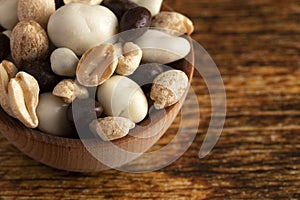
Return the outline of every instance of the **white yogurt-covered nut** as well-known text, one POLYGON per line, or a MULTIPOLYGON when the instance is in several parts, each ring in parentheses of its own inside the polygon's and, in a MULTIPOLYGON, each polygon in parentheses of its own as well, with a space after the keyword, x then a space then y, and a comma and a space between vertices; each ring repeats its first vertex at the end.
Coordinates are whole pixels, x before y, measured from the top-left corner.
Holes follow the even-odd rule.
POLYGON ((37 109, 37 115, 39 120, 39 124, 38 128, 42 131, 52 135, 63 136, 67 136, 72 134, 74 130, 72 128, 70 124, 67 119, 67 109, 69 104, 64 103, 64 101, 60 98, 55 96, 50 93, 44 93, 40 95, 39 103, 37 109))
POLYGON ((18 17, 20 21, 27 20, 33 20, 39 23, 42 27, 46 29, 49 18, 55 11, 55 0, 19 0, 18 5, 18 17))
POLYGON ((96 135, 98 135, 102 140, 106 141, 110 141, 118 139, 126 136, 129 132, 129 131, 135 127, 135 123, 131 122, 129 119, 121 117, 106 117, 104 118, 100 118, 91 122, 89 125, 90 130, 96 135))
POLYGON ((102 4, 100 3, 104 0, 64 0, 62 1, 66 4, 73 3, 80 3, 90 5, 97 5, 102 4))
POLYGON ((130 0, 133 2, 139 5, 140 6, 147 8, 151 13, 152 17, 153 16, 157 15, 160 11, 163 0, 130 0))
POLYGON ((0 25, 6 29, 11 30, 12 30, 15 25, 17 24, 18 20, 17 10, 18 2, 20 0, 0 0, 0 25))
POLYGON ((64 47, 68 48, 72 50, 78 55, 82 55, 86 51, 91 48, 100 44, 109 39, 118 32, 118 21, 114 13, 107 8, 103 6, 97 5, 92 6, 84 4, 78 3, 72 3, 64 6, 59 9, 50 17, 48 25, 48 34, 51 40, 55 46, 60 47, 64 47))
POLYGON ((150 95, 151 99, 154 100, 154 107, 157 109, 162 109, 172 105, 178 102, 184 94, 186 91, 188 87, 188 78, 186 74, 182 71, 178 70, 170 70, 161 74, 154 79, 153 84, 150 95))
POLYGON ((76 75, 76 70, 79 60, 75 53, 71 50, 67 48, 58 48, 52 52, 50 59, 52 71, 56 74, 61 76, 65 76, 72 77, 76 75))
POLYGON ((149 30, 134 42, 143 50, 143 61, 147 63, 156 63, 165 64, 173 62, 181 59, 185 57, 190 51, 191 47, 189 41, 181 37, 173 36, 164 32, 156 30, 149 30))
POLYGON ((148 110, 148 105, 147 100, 144 94, 139 85, 138 86, 135 82, 128 78, 123 76, 115 75, 99 86, 97 92, 97 96, 98 100, 103 107, 105 115, 120 117, 124 117, 131 120, 132 122, 137 123, 143 120, 147 114, 148 110))

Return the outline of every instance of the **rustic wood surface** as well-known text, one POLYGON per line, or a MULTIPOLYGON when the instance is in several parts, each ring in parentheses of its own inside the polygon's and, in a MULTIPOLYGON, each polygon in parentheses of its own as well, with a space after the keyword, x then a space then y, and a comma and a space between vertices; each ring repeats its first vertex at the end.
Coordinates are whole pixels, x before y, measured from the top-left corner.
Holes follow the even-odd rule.
MULTIPOLYGON (((227 94, 227 119, 221 136, 217 144, 211 153, 203 159, 198 158, 199 147, 207 130, 211 114, 209 94, 202 78, 197 73, 192 84, 198 95, 198 100, 201 107, 201 120, 195 141, 184 155, 170 166, 155 172, 140 174, 127 173, 113 170, 90 174, 73 173, 52 169, 26 157, 10 144, 0 134, 0 199, 23 198, 57 199, 61 198, 70 199, 132 199, 136 198, 185 199, 300 199, 300 55, 300 1, 292 0, 285 1, 281 0, 245 0, 241 1, 233 0, 166 0, 176 10, 190 16, 194 22, 196 30, 193 36, 210 54, 218 66, 223 78, 227 94)), ((178 117, 165 135, 154 148, 158 148, 167 144, 178 127, 180 122, 178 117)))

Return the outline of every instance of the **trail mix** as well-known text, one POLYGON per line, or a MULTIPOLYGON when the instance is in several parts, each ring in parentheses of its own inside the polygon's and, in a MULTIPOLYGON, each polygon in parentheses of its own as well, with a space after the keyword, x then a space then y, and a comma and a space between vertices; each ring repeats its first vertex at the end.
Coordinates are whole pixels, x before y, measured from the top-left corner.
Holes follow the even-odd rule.
POLYGON ((0 103, 3 110, 12 117, 16 118, 28 128, 36 128, 48 134, 71 138, 76 131, 74 127, 84 127, 104 141, 119 139, 127 135, 135 126, 146 118, 152 103, 156 110, 164 109, 178 102, 184 94, 188 87, 188 78, 184 71, 167 68, 168 64, 182 59, 191 52, 190 42, 181 35, 190 35, 194 30, 193 23, 185 16, 177 12, 161 11, 162 0, 147 1, 143 0, 2 0, 0 7, 0 103), (75 101, 80 101, 80 105, 75 114, 72 108, 75 101))

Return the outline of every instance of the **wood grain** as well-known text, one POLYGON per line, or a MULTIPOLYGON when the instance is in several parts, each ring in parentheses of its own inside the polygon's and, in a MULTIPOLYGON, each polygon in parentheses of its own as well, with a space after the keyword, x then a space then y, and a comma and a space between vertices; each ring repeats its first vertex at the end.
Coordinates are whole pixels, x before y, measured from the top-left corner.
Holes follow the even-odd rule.
MULTIPOLYGON (((152 199, 156 198, 165 199, 300 199, 300 56, 300 1, 246 0, 242 1, 226 0, 218 0, 214 1, 206 0, 167 0, 175 9, 191 17, 195 24, 196 31, 193 36, 211 55, 221 71, 227 94, 227 117, 225 126, 219 141, 212 152, 202 160, 198 158, 199 148, 207 130, 211 114, 209 94, 202 78, 197 73, 192 84, 198 95, 198 101, 201 107, 201 119, 197 137, 187 152, 178 160, 168 167, 156 172, 141 174, 135 174, 120 172, 113 170, 91 174, 72 173, 51 169, 28 158, 13 147, 1 134, 0 136, 0 196, 4 199, 14 198, 69 199, 152 199)), ((160 148, 169 142, 178 128, 180 120, 177 118, 167 133, 159 142, 155 148, 160 148)))

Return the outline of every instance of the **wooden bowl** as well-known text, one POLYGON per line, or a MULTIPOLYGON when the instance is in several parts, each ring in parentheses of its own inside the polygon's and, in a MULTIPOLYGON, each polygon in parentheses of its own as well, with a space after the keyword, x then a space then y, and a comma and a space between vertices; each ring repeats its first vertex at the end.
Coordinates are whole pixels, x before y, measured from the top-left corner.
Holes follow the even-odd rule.
MULTIPOLYGON (((120 159, 120 156, 116 150, 116 148, 112 148, 111 143, 93 139, 76 139, 64 138, 50 135, 34 129, 27 128, 17 120, 9 116, 0 108, 0 132, 16 147, 22 152, 35 160, 47 165, 55 168, 69 171, 86 172, 94 172, 108 169, 108 167, 96 159, 89 151, 98 152, 102 155, 111 157, 115 155, 115 161, 114 165, 122 165, 132 160, 132 157, 120 159), (86 149, 87 144, 89 150, 86 149)), ((116 146, 130 152, 142 153, 146 151, 158 141, 172 123, 178 113, 187 94, 187 91, 180 102, 168 108, 164 111, 159 111, 154 113, 153 117, 144 120, 141 124, 131 131, 130 135, 112 142, 116 146)), ((174 68, 183 70, 187 75, 191 83, 194 69, 193 65, 194 61, 194 53, 192 48, 191 51, 187 58, 171 64, 170 66, 174 68)), ((164 10, 170 10, 167 6, 163 5, 164 10)))

